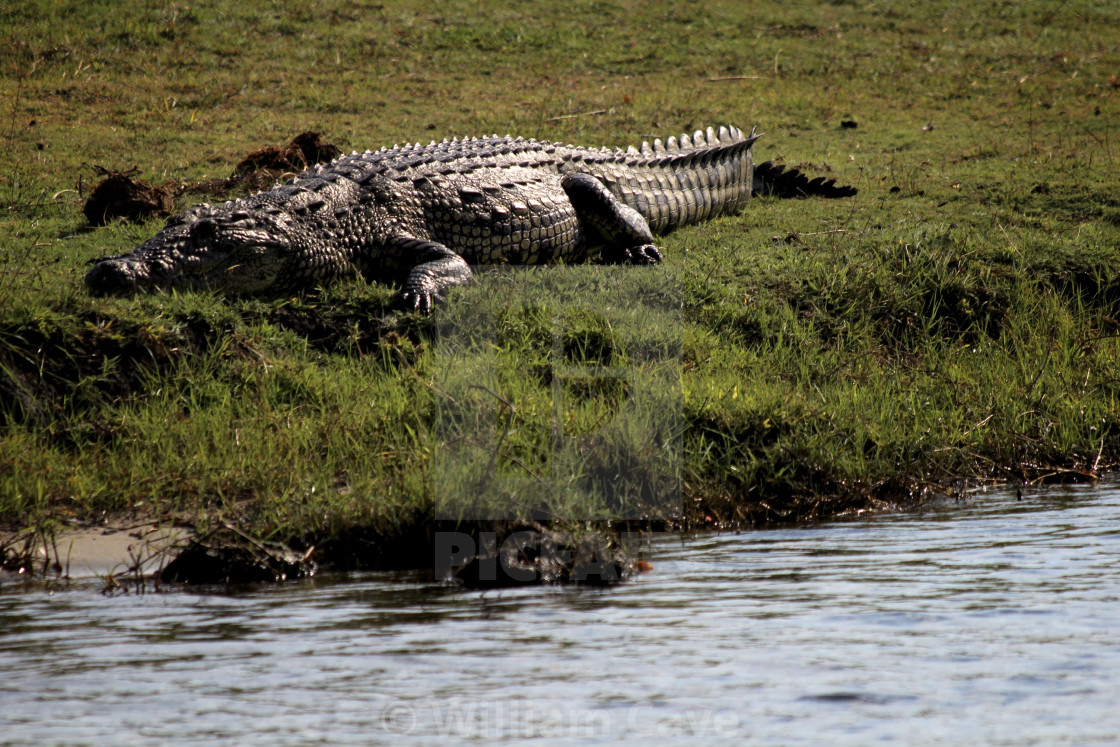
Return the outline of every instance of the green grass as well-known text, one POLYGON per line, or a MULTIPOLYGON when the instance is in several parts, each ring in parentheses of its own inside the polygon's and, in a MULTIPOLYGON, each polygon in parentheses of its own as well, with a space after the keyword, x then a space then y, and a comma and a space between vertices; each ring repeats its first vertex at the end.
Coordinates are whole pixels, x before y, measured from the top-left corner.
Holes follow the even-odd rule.
POLYGON ((339 536, 386 537, 433 518, 520 511, 577 519, 638 518, 694 525, 816 518, 989 481, 1074 477, 1112 469, 1120 456, 1120 184, 1116 177, 1120 148, 1120 8, 1106 2, 930 2, 897 11, 885 3, 713 2, 701 4, 544 1, 530 5, 449 1, 417 10, 407 3, 166 3, 124 14, 110 2, 10 2, 0 11, 0 456, 0 522, 19 525, 132 511, 207 527, 228 520, 261 537, 323 542, 339 536), (860 187, 858 198, 835 201, 754 200, 743 215, 680 231, 662 241, 668 261, 659 268, 578 267, 486 276, 427 319, 392 312, 393 289, 350 282, 288 298, 230 299, 201 294, 106 300, 89 298, 80 282, 91 258, 127 251, 159 228, 157 223, 88 228, 80 210, 101 165, 156 183, 225 178, 245 153, 314 129, 346 150, 496 131, 594 145, 622 145, 723 122, 764 131, 755 153, 860 187))

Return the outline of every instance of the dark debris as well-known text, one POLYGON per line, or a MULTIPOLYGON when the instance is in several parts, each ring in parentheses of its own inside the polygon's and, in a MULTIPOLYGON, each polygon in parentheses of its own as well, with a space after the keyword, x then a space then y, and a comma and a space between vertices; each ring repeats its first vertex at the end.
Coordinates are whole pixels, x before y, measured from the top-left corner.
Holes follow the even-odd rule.
POLYGON ((238 163, 229 178, 190 183, 170 181, 160 186, 153 186, 135 178, 138 169, 120 172, 94 167, 104 178, 94 189, 82 209, 91 226, 100 226, 118 219, 138 222, 172 215, 175 198, 189 193, 220 197, 236 191, 247 193, 269 188, 282 177, 301 172, 314 165, 331 161, 341 155, 341 149, 332 143, 323 142, 320 133, 308 131, 298 135, 286 146, 267 146, 251 152, 238 163))

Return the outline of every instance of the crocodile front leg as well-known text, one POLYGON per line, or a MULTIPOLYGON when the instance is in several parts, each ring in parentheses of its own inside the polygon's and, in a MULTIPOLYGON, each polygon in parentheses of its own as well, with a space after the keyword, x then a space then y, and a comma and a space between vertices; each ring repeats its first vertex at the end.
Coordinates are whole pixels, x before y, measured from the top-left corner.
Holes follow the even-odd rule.
POLYGON ((662 261, 662 255, 654 245, 653 235, 646 219, 636 210, 618 200, 599 180, 587 174, 578 172, 564 175, 561 185, 573 206, 582 225, 592 233, 599 235, 603 241, 602 256, 603 261, 612 264, 654 264, 662 261))
POLYGON ((473 275, 464 258, 442 244, 426 240, 403 237, 392 242, 392 249, 406 256, 414 256, 417 263, 409 272, 400 296, 401 304, 407 309, 429 312, 435 302, 445 301, 444 293, 451 287, 468 283, 473 275))

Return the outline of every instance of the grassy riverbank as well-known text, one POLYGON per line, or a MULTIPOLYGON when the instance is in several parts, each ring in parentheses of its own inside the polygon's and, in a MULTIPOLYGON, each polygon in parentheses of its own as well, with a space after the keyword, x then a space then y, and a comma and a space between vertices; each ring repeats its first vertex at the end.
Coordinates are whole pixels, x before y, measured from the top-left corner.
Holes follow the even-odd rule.
POLYGON ((0 521, 12 527, 133 512, 206 529, 228 524, 253 537, 348 548, 416 531, 432 520, 541 513, 569 520, 652 518, 695 527, 809 519, 1000 481, 1086 477, 1114 467, 1120 457, 1120 136, 1120 9, 1098 1, 972 4, 939 0, 900 12, 878 3, 585 3, 564 1, 512 8, 503 3, 451 2, 416 12, 403 3, 169 3, 124 15, 110 2, 7 4, 0 12, 0 131, 6 155, 0 185, 0 521), (766 132, 755 153, 860 187, 851 201, 753 201, 743 215, 680 231, 662 241, 668 261, 658 268, 573 267, 487 275, 428 319, 391 311, 392 289, 350 282, 285 298, 231 299, 202 294, 102 300, 88 297, 80 282, 90 259, 130 249, 158 229, 159 221, 89 228, 81 210, 99 166, 179 189, 176 210, 212 198, 183 187, 226 177, 245 153, 313 129, 346 150, 494 131, 594 145, 620 145, 728 122, 766 132))

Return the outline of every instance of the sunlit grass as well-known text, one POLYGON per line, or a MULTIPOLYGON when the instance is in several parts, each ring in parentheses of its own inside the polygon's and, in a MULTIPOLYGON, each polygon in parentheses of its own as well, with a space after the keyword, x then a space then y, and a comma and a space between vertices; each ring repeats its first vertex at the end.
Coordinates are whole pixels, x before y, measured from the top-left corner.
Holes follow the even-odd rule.
POLYGON ((1102 2, 959 3, 942 0, 900 10, 872 3, 468 3, 164 3, 122 14, 114 3, 9 3, 0 9, 0 132, 6 156, 0 179, 0 521, 19 523, 131 511, 199 524, 227 521, 269 537, 327 537, 359 527, 389 534, 417 521, 478 510, 448 496, 564 519, 618 517, 705 523, 813 518, 980 481, 1082 476, 1111 468, 1119 457, 1120 205, 1117 189, 1120 10, 1102 2), (726 122, 763 130, 756 154, 857 185, 861 194, 843 201, 753 201, 745 213, 665 237, 666 264, 655 268, 589 267, 488 275, 427 320, 391 311, 393 289, 350 282, 290 298, 230 299, 201 294, 101 300, 87 296, 80 281, 91 259, 128 250, 156 231, 158 223, 88 228, 80 210, 100 167, 129 169, 152 183, 226 177, 243 154, 313 128, 346 150, 496 131, 611 147, 726 122), (603 277, 622 282, 640 311, 668 293, 676 311, 633 320, 604 288, 603 277), (556 305, 561 282, 579 298, 556 305))

